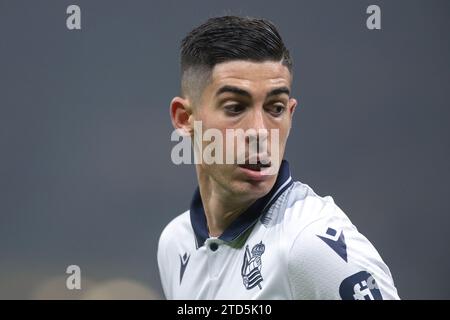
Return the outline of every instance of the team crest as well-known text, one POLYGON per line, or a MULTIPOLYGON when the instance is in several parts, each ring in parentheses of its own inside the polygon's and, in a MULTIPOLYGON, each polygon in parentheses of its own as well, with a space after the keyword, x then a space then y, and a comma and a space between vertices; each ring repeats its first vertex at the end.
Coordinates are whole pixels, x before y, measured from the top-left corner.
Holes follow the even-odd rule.
POLYGON ((245 251, 243 263, 241 273, 243 279, 243 283, 246 289, 249 290, 257 286, 262 289, 261 285, 260 283, 264 280, 261 274, 261 270, 262 262, 261 257, 265 250, 265 246, 262 241, 253 247, 250 254, 249 246, 247 244, 245 251))

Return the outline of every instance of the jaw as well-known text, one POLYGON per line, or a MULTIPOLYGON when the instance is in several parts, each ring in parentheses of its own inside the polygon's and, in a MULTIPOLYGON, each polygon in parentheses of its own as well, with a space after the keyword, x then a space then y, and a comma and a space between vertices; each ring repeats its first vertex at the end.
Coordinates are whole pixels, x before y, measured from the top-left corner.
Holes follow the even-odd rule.
POLYGON ((215 165, 218 166, 224 166, 227 168, 214 168, 213 165, 197 165, 197 175, 200 187, 205 195, 208 196, 220 197, 224 200, 235 203, 253 201, 266 195, 272 188, 276 180, 277 175, 264 175, 259 177, 257 172, 245 172, 245 170, 236 165, 215 165), (252 176, 254 173, 256 177, 252 176))

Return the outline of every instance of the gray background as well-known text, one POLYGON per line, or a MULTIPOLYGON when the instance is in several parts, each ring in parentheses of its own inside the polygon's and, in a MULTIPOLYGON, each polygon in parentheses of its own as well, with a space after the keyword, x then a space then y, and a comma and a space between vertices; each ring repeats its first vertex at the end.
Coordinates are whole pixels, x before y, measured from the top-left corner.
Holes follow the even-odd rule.
POLYGON ((450 298, 448 233, 450 229, 449 179, 450 93, 450 1, 260 1, 12 1, 0 0, 0 298, 50 298, 129 297, 157 298, 162 296, 156 262, 157 240, 162 229, 170 220, 187 208, 196 182, 193 165, 175 166, 170 159, 172 129, 168 110, 169 102, 179 89, 179 42, 187 32, 210 17, 225 14, 267 17, 276 23, 295 61, 293 94, 301 102, 294 119, 287 155, 295 178, 310 185, 319 195, 331 195, 362 233, 373 242, 390 268, 402 298, 450 298), (81 266, 83 279, 81 292, 65 290, 65 270, 70 263, 81 266), (69 31, 66 27, 66 7, 75 2, 82 11, 82 31, 69 31), (369 31, 365 24, 369 4, 380 4, 382 12, 382 31, 369 31))

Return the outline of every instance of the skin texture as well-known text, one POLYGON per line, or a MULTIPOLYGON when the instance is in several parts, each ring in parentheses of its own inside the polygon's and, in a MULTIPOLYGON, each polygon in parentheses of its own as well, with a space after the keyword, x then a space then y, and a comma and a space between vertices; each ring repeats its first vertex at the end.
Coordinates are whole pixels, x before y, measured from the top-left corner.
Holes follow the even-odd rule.
MULTIPOLYGON (((238 60, 218 64, 212 69, 210 81, 205 85, 199 99, 194 99, 195 93, 185 93, 185 97, 174 97, 170 105, 172 123, 176 129, 194 137, 194 121, 202 121, 203 132, 211 128, 219 129, 225 138, 226 129, 241 129, 245 131, 249 129, 266 129, 270 133, 266 140, 269 152, 271 140, 270 129, 277 129, 279 133, 278 146, 279 150, 278 161, 272 161, 272 171, 277 173, 283 156, 292 121, 292 117, 297 103, 287 92, 272 92, 276 89, 280 91, 290 90, 292 77, 287 67, 276 61, 254 62, 238 60), (226 86, 244 90, 247 94, 226 91, 217 95, 219 90, 226 86)), ((210 236, 219 237, 236 217, 243 212, 254 202, 268 193, 276 182, 277 174, 262 175, 257 172, 247 170, 236 164, 207 164, 203 163, 196 165, 197 176, 202 200, 207 220, 210 236)), ((253 136, 261 142, 266 138, 257 134, 253 136)), ((228 145, 224 143, 223 148, 224 156, 227 151, 228 145)), ((204 142, 199 148, 204 148, 211 142, 204 142)))

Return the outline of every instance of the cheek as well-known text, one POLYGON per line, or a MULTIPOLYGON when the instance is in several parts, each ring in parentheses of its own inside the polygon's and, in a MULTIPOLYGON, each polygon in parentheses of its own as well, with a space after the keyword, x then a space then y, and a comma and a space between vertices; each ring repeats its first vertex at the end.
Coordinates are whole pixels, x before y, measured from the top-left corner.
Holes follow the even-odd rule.
POLYGON ((208 129, 217 129, 222 130, 221 125, 221 121, 219 121, 219 119, 217 115, 216 115, 205 107, 203 107, 199 112, 196 117, 196 121, 201 121, 202 123, 202 127, 204 131, 208 129))
POLYGON ((282 130, 280 130, 280 143, 284 144, 282 145, 286 144, 289 133, 289 128, 285 128, 282 130))
POLYGON ((277 130, 278 134, 278 143, 279 145, 283 145, 285 144, 289 134, 290 124, 287 120, 286 122, 281 123, 280 125, 274 128, 273 129, 277 130))
POLYGON ((290 132, 290 131, 292 124, 291 118, 288 118, 282 128, 283 134, 285 138, 285 140, 286 140, 290 132))

